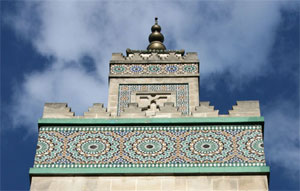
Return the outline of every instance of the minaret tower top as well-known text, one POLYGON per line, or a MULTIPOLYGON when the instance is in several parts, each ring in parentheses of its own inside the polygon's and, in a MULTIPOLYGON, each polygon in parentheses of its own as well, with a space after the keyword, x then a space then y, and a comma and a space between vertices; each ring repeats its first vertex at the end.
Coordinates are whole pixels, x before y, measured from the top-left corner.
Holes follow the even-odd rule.
POLYGON ((155 17, 155 23, 151 28, 152 33, 149 36, 149 40, 150 44, 148 45, 147 50, 166 50, 166 48, 164 44, 163 45, 164 38, 163 34, 160 33, 161 29, 160 25, 158 25, 158 19, 159 18, 155 17))
POLYGON ((46 103, 44 108, 43 117, 38 122, 39 134, 34 165, 30 170, 31 182, 31 190, 41 190, 45 191, 60 190, 73 190, 94 189, 114 191, 123 190, 134 191, 151 190, 167 190, 188 191, 201 189, 206 190, 227 190, 231 191, 242 190, 268 190, 268 182, 269 168, 265 162, 263 143, 264 118, 260 116, 259 101, 240 101, 230 110, 228 115, 219 115, 219 111, 214 109, 207 101, 199 101, 199 68, 200 64, 197 53, 180 50, 167 50, 163 43, 164 39, 156 18, 149 39, 150 43, 147 50, 126 50, 126 56, 121 53, 113 53, 109 65, 109 92, 107 109, 100 103, 96 103, 85 112, 83 116, 75 116, 66 103, 46 103))

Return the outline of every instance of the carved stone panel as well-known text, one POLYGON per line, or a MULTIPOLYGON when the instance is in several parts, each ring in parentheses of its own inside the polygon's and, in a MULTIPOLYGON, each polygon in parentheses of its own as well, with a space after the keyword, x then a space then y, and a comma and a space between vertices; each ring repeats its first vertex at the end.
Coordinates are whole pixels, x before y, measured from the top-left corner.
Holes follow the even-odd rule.
POLYGON ((118 115, 127 107, 129 103, 138 103, 139 107, 140 107, 145 111, 151 111, 155 112, 159 110, 160 107, 163 107, 164 103, 169 102, 173 102, 178 109, 183 115, 187 115, 189 112, 189 97, 188 93, 189 91, 188 84, 136 84, 132 85, 128 84, 120 84, 119 87, 118 110, 118 115))

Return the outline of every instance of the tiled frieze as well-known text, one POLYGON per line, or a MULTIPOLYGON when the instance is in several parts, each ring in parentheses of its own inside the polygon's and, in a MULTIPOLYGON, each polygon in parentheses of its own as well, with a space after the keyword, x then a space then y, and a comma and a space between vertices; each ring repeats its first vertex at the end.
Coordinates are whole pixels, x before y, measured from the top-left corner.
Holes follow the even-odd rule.
POLYGON ((147 93, 166 92, 175 93, 176 97, 176 103, 175 105, 178 109, 178 111, 182 112, 183 115, 187 115, 189 112, 189 88, 188 84, 120 84, 119 87, 118 108, 118 114, 119 116, 120 112, 124 110, 124 108, 128 107, 128 103, 131 103, 131 95, 138 92, 149 92, 147 93))
POLYGON ((40 127, 38 142, 34 165, 35 168, 43 167, 54 168, 60 167, 67 168, 94 167, 104 168, 115 167, 210 167, 243 166, 265 166, 265 162, 262 135, 262 129, 261 125, 212 125, 208 126, 46 126, 40 127))
POLYGON ((188 75, 188 74, 193 75, 199 75, 198 63, 183 63, 177 64, 179 63, 171 64, 172 63, 164 64, 134 64, 130 63, 132 64, 110 64, 110 74, 113 75, 177 75, 181 74, 188 75))

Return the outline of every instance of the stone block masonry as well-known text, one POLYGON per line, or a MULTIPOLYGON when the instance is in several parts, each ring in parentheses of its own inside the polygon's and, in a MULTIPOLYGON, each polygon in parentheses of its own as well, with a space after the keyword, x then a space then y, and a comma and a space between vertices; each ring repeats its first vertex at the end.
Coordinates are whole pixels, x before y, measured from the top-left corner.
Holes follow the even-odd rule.
POLYGON ((243 191, 268 191, 268 186, 267 177, 259 175, 250 176, 244 175, 246 176, 78 176, 56 177, 51 176, 33 177, 31 188, 31 191, 64 191, 68 190, 77 191, 197 191, 201 190, 208 191, 234 191, 238 190, 243 191))

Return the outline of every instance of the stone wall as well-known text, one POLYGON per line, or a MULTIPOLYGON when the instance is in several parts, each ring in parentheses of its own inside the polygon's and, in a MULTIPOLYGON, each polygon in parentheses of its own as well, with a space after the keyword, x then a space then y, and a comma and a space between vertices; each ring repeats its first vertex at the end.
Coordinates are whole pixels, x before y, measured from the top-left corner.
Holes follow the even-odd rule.
POLYGON ((32 191, 91 191, 95 190, 100 191, 197 191, 201 190, 210 191, 234 191, 238 190, 241 191, 267 191, 268 187, 267 176, 261 175, 241 175, 239 176, 45 176, 41 177, 37 176, 32 177, 31 190, 32 191))

